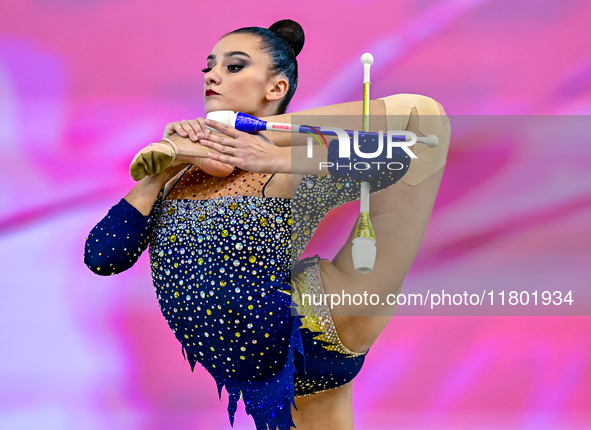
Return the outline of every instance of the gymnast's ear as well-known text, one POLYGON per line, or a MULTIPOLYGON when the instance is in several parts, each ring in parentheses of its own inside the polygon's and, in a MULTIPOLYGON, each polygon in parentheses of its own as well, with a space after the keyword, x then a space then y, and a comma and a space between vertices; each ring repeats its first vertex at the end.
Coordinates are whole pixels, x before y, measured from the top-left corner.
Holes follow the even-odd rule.
POLYGON ((272 79, 271 78, 270 87, 266 96, 267 101, 274 101, 282 99, 286 95, 289 88, 289 84, 287 79, 283 76, 279 75, 272 79))

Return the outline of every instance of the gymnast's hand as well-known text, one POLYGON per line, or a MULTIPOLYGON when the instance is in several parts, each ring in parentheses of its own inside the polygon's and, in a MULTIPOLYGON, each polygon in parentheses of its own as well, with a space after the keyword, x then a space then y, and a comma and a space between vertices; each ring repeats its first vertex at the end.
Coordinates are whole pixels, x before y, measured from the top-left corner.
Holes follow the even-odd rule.
POLYGON ((193 120, 184 120, 170 123, 166 126, 163 138, 168 138, 175 133, 182 137, 189 138, 196 143, 199 140, 197 136, 198 133, 203 133, 206 135, 210 133, 210 130, 206 127, 204 122, 205 118, 200 117, 193 120))
POLYGON ((262 134, 250 134, 236 130, 236 129, 213 120, 206 119, 203 123, 222 134, 213 133, 207 134, 198 132, 197 136, 201 144, 220 153, 216 154, 212 153, 208 154, 209 159, 232 165, 248 171, 259 173, 284 173, 285 165, 290 163, 289 148, 280 148, 262 134))

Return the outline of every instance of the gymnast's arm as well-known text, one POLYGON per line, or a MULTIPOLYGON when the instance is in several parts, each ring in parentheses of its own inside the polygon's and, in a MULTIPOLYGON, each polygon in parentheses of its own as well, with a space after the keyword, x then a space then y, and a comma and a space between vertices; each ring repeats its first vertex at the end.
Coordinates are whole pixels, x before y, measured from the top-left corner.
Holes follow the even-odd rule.
MULTIPOLYGON (((430 104, 439 108, 435 110, 431 109, 428 116, 445 116, 444 110, 439 103, 425 96, 404 94, 387 96, 388 104, 382 99, 370 101, 370 110, 371 114, 369 126, 371 132, 391 130, 406 130, 408 123, 408 113, 414 104, 420 107, 430 104), (406 111, 406 115, 400 113, 406 111)), ((346 129, 361 130, 363 123, 361 114, 363 101, 356 101, 303 110, 297 112, 261 118, 265 120, 280 122, 298 122, 298 116, 315 116, 314 125, 320 127, 335 127, 346 129)), ((318 169, 319 165, 316 161, 326 161, 326 154, 322 154, 321 150, 315 151, 313 160, 304 156, 293 154, 298 163, 292 163, 288 148, 282 152, 277 152, 275 157, 276 163, 272 170, 266 169, 264 173, 316 174, 329 174, 327 169, 318 169)), ((307 134, 301 134, 265 131, 260 134, 279 147, 300 147, 301 152, 307 144, 307 134)), ((169 138, 179 145, 187 146, 196 150, 201 147, 206 146, 194 141, 199 133, 191 139, 175 133, 169 138)), ((214 157, 208 158, 230 164, 227 157, 214 157)), ((206 140, 218 133, 208 135, 206 130, 205 136, 202 132, 198 140, 206 140)), ((208 145, 209 149, 220 152, 220 147, 213 145, 208 145)), ((243 169, 262 173, 262 170, 243 167, 243 169)))
POLYGON ((136 184, 132 190, 114 206, 110 209, 106 216, 92 229, 86 240, 84 261, 88 268, 96 274, 106 276, 120 273, 133 266, 147 247, 150 241, 159 206, 156 202, 164 185, 173 182, 175 178, 185 166, 175 166, 158 175, 152 177, 148 176, 136 184))
MULTIPOLYGON (((307 134, 275 132, 261 132, 262 139, 250 138, 230 127, 225 127, 218 123, 205 121, 209 126, 234 139, 234 143, 225 139, 216 133, 208 136, 200 136, 203 145, 219 152, 208 156, 214 160, 235 165, 246 170, 262 173, 282 173, 296 175, 321 175, 328 174, 339 176, 333 165, 333 169, 327 168, 326 161, 336 165, 336 161, 359 162, 369 161, 355 158, 356 153, 352 151, 351 160, 341 160, 336 157, 336 140, 332 141, 327 155, 326 148, 315 145, 312 158, 307 157, 307 134), (273 145, 260 144, 265 140, 273 145), (224 148, 224 146, 235 146, 235 148, 224 148)), ((370 131, 407 130, 414 132, 418 136, 429 134, 439 134, 449 122, 441 105, 431 98, 419 95, 399 94, 370 102, 373 115, 370 118, 370 131), (411 117, 419 117, 414 122, 410 121, 411 117)), ((362 115, 352 115, 362 109, 362 102, 350 102, 265 118, 280 122, 296 121, 299 114, 308 116, 304 121, 313 121, 317 127, 336 127, 346 129, 362 129, 362 115), (315 115, 314 119, 310 120, 309 115, 315 115)), ((414 173, 409 177, 411 185, 416 185, 423 179, 421 173, 416 171, 420 164, 444 163, 447 148, 442 144, 435 150, 428 148, 423 144, 416 144, 412 150, 423 152, 422 160, 418 163, 413 161, 414 173)), ((383 175, 388 161, 384 150, 381 158, 371 160, 371 168, 365 172, 360 171, 355 179, 369 180, 362 175, 383 175), (386 162, 380 164, 375 161, 386 162)))

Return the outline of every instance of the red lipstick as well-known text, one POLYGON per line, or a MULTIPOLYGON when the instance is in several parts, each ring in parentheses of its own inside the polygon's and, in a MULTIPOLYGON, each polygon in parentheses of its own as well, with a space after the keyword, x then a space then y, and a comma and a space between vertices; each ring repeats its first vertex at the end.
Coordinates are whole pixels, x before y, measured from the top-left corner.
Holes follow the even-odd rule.
POLYGON ((219 95, 218 93, 213 90, 209 89, 208 89, 205 94, 205 96, 215 95, 219 95))

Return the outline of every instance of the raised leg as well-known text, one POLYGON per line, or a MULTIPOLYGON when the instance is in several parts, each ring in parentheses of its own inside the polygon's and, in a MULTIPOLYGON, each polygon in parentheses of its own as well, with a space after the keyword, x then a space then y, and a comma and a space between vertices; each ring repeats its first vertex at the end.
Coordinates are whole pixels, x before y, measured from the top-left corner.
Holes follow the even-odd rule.
MULTIPOLYGON (((332 262, 325 260, 320 261, 321 275, 327 294, 377 294, 380 298, 380 302, 385 302, 386 295, 400 292, 405 277, 414 261, 427 226, 443 174, 443 166, 433 173, 435 162, 425 164, 417 163, 414 170, 412 164, 408 174, 412 174, 412 185, 403 180, 371 196, 370 200, 371 218, 378 243, 378 251, 374 269, 369 274, 360 274, 354 270, 351 252, 352 233, 332 262)), ((394 311, 394 306, 361 306, 345 304, 332 308, 333 320, 342 343, 348 348, 355 351, 364 351, 370 348, 388 322, 394 311)), ((408 129, 420 136, 419 121, 416 109, 412 109, 408 129)), ((439 137, 442 145, 449 145, 449 120, 444 115, 444 126, 439 137)), ((439 158, 444 163, 447 150, 446 146, 438 149, 440 153, 439 158)))
MULTIPOLYGON (((332 262, 320 260, 321 276, 327 294, 340 294, 344 291, 350 294, 377 294, 383 302, 388 294, 396 294, 401 291, 403 282, 418 252, 433 206, 443 172, 443 168, 419 185, 411 186, 401 181, 397 184, 379 192, 371 197, 371 216, 378 243, 378 251, 374 268, 369 274, 360 274, 354 270, 351 254, 351 236, 332 262)), ((355 351, 365 351, 370 348, 387 324, 395 309, 395 306, 335 306, 332 311, 333 319, 341 340, 346 347, 355 351)))

